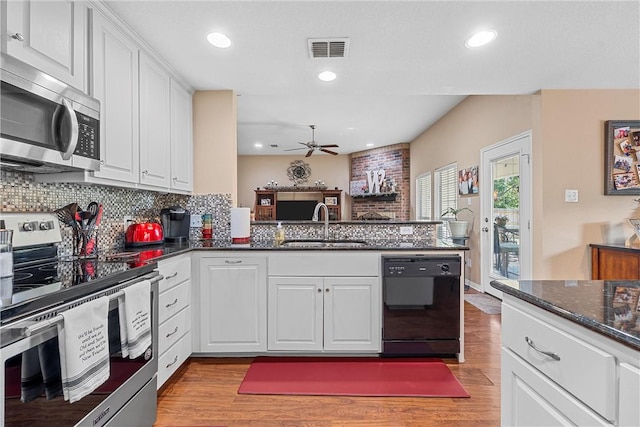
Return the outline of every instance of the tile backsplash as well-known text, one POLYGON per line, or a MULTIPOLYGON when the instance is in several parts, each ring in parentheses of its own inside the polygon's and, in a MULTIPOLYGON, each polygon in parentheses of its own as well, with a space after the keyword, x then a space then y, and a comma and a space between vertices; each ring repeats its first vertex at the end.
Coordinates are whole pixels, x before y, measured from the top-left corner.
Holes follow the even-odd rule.
MULTIPOLYGON (((229 227, 231 202, 231 194, 182 195, 88 184, 64 183, 44 183, 36 182, 33 174, 1 170, 0 175, 0 212, 51 212, 70 203, 76 202, 84 209, 92 200, 103 204, 104 212, 98 239, 100 250, 124 246, 124 215, 130 215, 138 222, 160 221, 160 210, 165 207, 178 205, 197 215, 211 213, 213 217, 213 237, 217 239, 230 239, 229 227)), ((71 247, 71 228, 63 225, 61 229, 63 237, 62 247, 71 247)), ((198 228, 191 228, 192 238, 200 237, 198 228)))

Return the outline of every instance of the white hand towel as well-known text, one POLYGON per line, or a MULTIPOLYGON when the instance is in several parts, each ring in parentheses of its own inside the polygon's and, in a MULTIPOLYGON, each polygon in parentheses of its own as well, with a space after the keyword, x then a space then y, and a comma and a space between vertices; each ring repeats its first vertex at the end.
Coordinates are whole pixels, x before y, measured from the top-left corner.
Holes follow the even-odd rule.
POLYGON ((119 306, 121 345, 122 356, 134 359, 143 354, 152 343, 151 328, 151 281, 145 280, 128 287, 124 289, 124 295, 118 298, 119 306))
POLYGON ((72 403, 79 400, 92 392, 107 380, 110 375, 110 370, 107 326, 108 322, 109 298, 103 297, 85 303, 62 313, 63 321, 58 323, 59 348, 64 399, 72 403))

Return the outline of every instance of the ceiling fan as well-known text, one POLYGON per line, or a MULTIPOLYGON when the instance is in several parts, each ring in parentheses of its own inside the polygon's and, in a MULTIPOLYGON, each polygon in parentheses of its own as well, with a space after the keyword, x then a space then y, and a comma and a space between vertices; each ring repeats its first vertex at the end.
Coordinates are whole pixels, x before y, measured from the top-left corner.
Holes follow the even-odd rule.
MULTIPOLYGON (((311 156, 314 151, 317 150, 333 155, 338 155, 338 153, 325 148, 329 148, 337 147, 339 146, 335 144, 323 145, 318 144, 315 140, 315 125, 308 125, 312 130, 312 140, 306 143, 298 142, 300 144, 304 145, 309 149, 305 157, 311 156)), ((300 150, 305 148, 295 148, 293 149, 288 149, 283 151, 287 151, 300 150)))

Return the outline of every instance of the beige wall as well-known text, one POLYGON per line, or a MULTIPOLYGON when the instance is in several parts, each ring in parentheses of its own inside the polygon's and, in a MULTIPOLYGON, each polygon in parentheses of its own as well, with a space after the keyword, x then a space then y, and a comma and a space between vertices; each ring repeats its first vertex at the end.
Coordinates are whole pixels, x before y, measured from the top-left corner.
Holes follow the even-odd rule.
MULTIPOLYGON (((480 149, 491 145, 515 135, 534 128, 532 111, 536 96, 470 96, 414 140, 410 143, 411 197, 411 218, 415 218, 415 178, 420 175, 457 161, 458 168, 467 168, 471 166, 480 166, 480 149)), ((468 206, 474 213, 465 212, 460 214, 460 218, 474 221, 470 239, 467 243, 471 249, 469 254, 473 266, 466 270, 467 279, 480 284, 480 224, 480 198, 476 196, 466 196, 458 198, 458 206, 468 206)), ((483 190, 483 183, 480 181, 480 195, 483 190)))
MULTIPOLYGON (((420 174, 454 162, 461 168, 480 164, 480 149, 527 130, 532 130, 533 215, 532 228, 532 279, 590 279, 589 244, 608 241, 602 230, 614 228, 622 236, 630 236, 633 232, 626 222, 627 218, 640 216, 639 205, 632 196, 603 196, 604 164, 603 128, 605 120, 640 120, 640 90, 544 90, 539 94, 528 96, 470 96, 411 143, 412 217, 415 217, 415 178, 420 174), (580 203, 564 203, 564 189, 578 189, 580 203)), ((473 268, 467 269, 467 277, 475 283, 480 283, 479 197, 459 198, 459 206, 467 206, 466 202, 470 199, 475 223, 469 243, 473 268)))
MULTIPOLYGON (((350 208, 346 194, 349 189, 350 159, 348 155, 331 156, 315 154, 307 158, 299 156, 238 156, 238 202, 244 206, 253 208, 255 200, 255 189, 264 187, 269 180, 276 180, 280 186, 290 186, 294 184, 287 176, 287 170, 293 160, 302 160, 310 166, 311 174, 306 183, 301 185, 312 186, 316 180, 324 181, 329 190, 337 187, 342 190, 343 218, 348 218, 350 214, 350 208)), ((293 198, 292 194, 298 199, 309 196, 292 192, 288 196, 293 198)), ((282 197, 287 197, 284 193, 282 197)))
POLYGON ((237 195, 238 186, 237 177, 237 124, 236 97, 234 91, 196 91, 193 96, 193 128, 194 150, 194 194, 230 194, 235 206, 238 200, 237 195))
POLYGON ((540 144, 539 149, 543 161, 534 169, 540 173, 534 184, 534 189, 541 193, 540 217, 536 218, 536 223, 542 242, 538 256, 534 258, 534 276, 542 278, 590 278, 590 258, 589 243, 605 243, 607 239, 603 230, 610 227, 617 230, 623 238, 634 234, 626 219, 640 216, 639 203, 633 200, 638 196, 604 196, 604 123, 608 120, 640 120, 640 90, 542 90, 541 95, 541 117, 543 126, 541 138, 534 138, 534 145, 540 144), (579 189, 579 203, 564 203, 564 189, 579 189))

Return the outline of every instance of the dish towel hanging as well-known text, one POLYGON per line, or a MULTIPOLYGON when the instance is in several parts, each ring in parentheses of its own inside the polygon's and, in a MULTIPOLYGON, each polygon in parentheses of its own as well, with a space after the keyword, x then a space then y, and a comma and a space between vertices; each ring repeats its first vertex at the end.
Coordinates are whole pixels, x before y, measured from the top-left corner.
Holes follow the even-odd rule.
POLYGON ((121 352, 123 357, 127 357, 134 359, 143 354, 152 344, 151 329, 151 305, 150 301, 151 293, 151 281, 145 280, 132 285, 124 289, 124 294, 118 298, 120 322, 121 352))
POLYGON ((102 297, 85 303, 61 313, 64 320, 58 323, 58 333, 61 374, 64 399, 72 403, 81 399, 92 392, 107 380, 110 375, 110 370, 107 326, 108 322, 109 297, 102 297))

